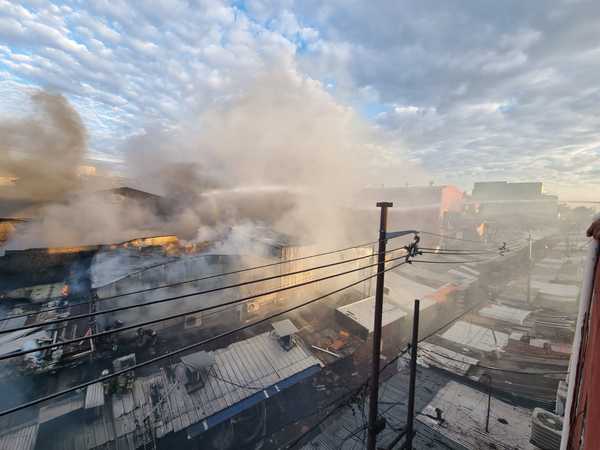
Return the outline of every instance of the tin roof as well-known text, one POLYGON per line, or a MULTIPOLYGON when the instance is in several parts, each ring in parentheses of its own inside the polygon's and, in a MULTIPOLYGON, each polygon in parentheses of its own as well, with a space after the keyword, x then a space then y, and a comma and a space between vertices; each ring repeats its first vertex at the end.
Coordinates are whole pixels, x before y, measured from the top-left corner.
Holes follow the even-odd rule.
POLYGON ((113 411, 116 435, 121 436, 135 432, 136 423, 141 423, 155 412, 161 420, 152 422, 158 439, 171 432, 177 432, 194 426, 193 430, 187 432, 196 435, 235 415, 256 403, 283 390, 291 380, 301 374, 320 369, 320 362, 301 345, 296 345, 288 351, 284 350, 270 333, 264 333, 235 343, 225 348, 214 351, 215 362, 209 371, 200 374, 204 385, 196 391, 188 392, 185 386, 170 378, 164 369, 160 373, 150 377, 138 378, 135 382, 133 392, 128 395, 113 396, 113 411), (158 390, 161 394, 158 402, 152 400, 152 390, 158 390))
MULTIPOLYGON (((348 317, 366 329, 370 334, 373 330, 373 325, 375 305, 375 297, 374 296, 337 308, 340 313, 348 317)), ((384 296, 383 306, 382 325, 384 327, 389 324, 401 319, 407 316, 407 314, 402 306, 389 297, 384 296)))
POLYGON ((431 297, 436 291, 435 289, 402 276, 396 273, 388 272, 385 278, 385 287, 389 289, 388 296, 396 303, 402 306, 404 310, 412 312, 415 299, 420 299, 420 309, 423 310, 437 304, 431 297))
POLYGON ((508 334, 467 322, 463 321, 457 321, 447 330, 441 334, 441 338, 454 342, 459 345, 469 347, 483 351, 493 351, 505 347, 508 342, 508 334))
POLYGON ((39 423, 44 423, 70 413, 84 407, 84 398, 82 394, 77 394, 65 398, 61 398, 48 403, 40 407, 39 414, 39 423))
MULTIPOLYGON (((515 407, 493 396, 489 429, 489 433, 484 433, 487 402, 487 393, 452 380, 443 373, 422 367, 418 367, 415 395, 415 409, 416 413, 415 426, 416 434, 413 441, 413 448, 434 450, 463 449, 486 449, 490 448, 531 450, 535 448, 528 442, 530 435, 531 411, 525 408, 515 407), (444 422, 440 424, 434 419, 436 415, 435 408, 441 409, 444 422)), ((323 425, 318 434, 312 437, 302 450, 311 450, 315 448, 326 450, 354 450, 365 447, 366 430, 363 414, 357 414, 354 408, 344 408, 323 425)), ((379 414, 386 418, 388 425, 378 434, 377 445, 385 449, 399 433, 399 428, 403 428, 407 414, 409 375, 405 359, 398 361, 399 371, 381 385, 379 414)), ((368 400, 363 407, 368 409, 368 400)))
POLYGON ((87 387, 84 406, 86 410, 87 409, 96 407, 104 405, 105 401, 104 396, 104 388, 102 382, 97 382, 87 387))
POLYGON ((478 314, 481 316, 493 319, 511 323, 519 325, 523 325, 525 321, 530 315, 531 311, 511 307, 503 305, 490 305, 479 310, 478 314))
POLYGON ((419 352, 418 361, 421 365, 438 367, 460 375, 466 375, 470 368, 478 363, 480 360, 453 351, 437 345, 426 342, 419 343, 419 352))
POLYGON ((31 423, 26 425, 4 430, 0 434, 0 449, 5 450, 33 450, 36 444, 39 426, 39 423, 31 423))

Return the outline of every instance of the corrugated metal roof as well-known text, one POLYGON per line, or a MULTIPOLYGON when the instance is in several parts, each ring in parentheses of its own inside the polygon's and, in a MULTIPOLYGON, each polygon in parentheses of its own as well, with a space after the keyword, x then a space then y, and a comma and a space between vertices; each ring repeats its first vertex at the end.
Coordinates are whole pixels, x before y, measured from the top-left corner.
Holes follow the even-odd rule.
POLYGON ((27 329, 1 336, 5 339, 0 340, 0 355, 4 355, 16 352, 22 350, 23 346, 30 341, 34 342, 37 339, 46 339, 50 335, 45 331, 34 331, 37 329, 27 329))
MULTIPOLYGON (((435 450, 468 450, 494 448, 505 450, 518 448, 524 450, 534 450, 533 446, 528 442, 530 434, 530 410, 513 406, 496 398, 492 399, 491 415, 489 433, 484 433, 487 402, 487 393, 454 381, 438 371, 418 367, 415 397, 415 411, 418 412, 415 422, 416 435, 413 441, 413 448, 435 450), (444 422, 440 424, 434 419, 436 407, 441 409, 444 422), (500 418, 505 419, 507 423, 498 422, 500 418)), ((334 416, 323 424, 319 433, 303 446, 303 450, 311 450, 315 448, 331 450, 354 450, 365 447, 366 437, 366 421, 364 416, 356 411, 356 407, 341 409, 339 414, 334 416)), ((407 414, 408 384, 409 374, 406 360, 399 360, 400 371, 382 384, 379 390, 380 396, 379 414, 386 418, 388 426, 378 434, 377 445, 383 449, 399 434, 398 428, 403 428, 407 414)), ((368 399, 363 405, 359 404, 359 411, 368 409, 368 399)))
POLYGON ((204 423, 207 428, 211 426, 211 418, 256 394, 262 395, 265 399, 270 395, 268 389, 275 386, 275 394, 278 385, 298 373, 313 367, 320 367, 320 362, 301 345, 296 345, 286 352, 279 344, 276 338, 269 333, 265 333, 234 343, 225 348, 214 351, 215 362, 209 371, 200 374, 205 385, 194 392, 189 393, 184 385, 170 379, 163 369, 160 374, 136 379, 132 394, 112 397, 115 432, 118 437, 127 435, 136 431, 136 423, 143 423, 148 417, 156 415, 161 420, 153 420, 156 437, 159 438, 171 432, 178 432, 198 423, 204 423), (156 392, 160 393, 158 402, 156 392))
MULTIPOLYGON (((11 319, 0 322, 0 331, 1 331, 6 328, 8 329, 13 328, 17 328, 21 327, 26 324, 25 323, 27 319, 27 317, 19 317, 11 319)), ((12 313, 14 312, 11 311, 10 315, 15 314, 19 314, 16 312, 12 313)))
POLYGON ((460 375, 465 375, 471 367, 477 364, 480 360, 453 351, 437 345, 425 342, 419 344, 419 349, 420 351, 418 359, 420 364, 428 366, 433 366, 447 370, 460 375))
POLYGON ((462 346, 470 347, 482 351, 493 351, 505 347, 508 342, 508 334, 463 321, 457 321, 450 328, 441 335, 442 338, 456 343, 462 346))
POLYGON ((480 316, 515 324, 519 325, 523 325, 525 321, 530 315, 531 311, 511 307, 502 305, 491 305, 484 308, 480 309, 478 313, 480 316))
POLYGON ((76 410, 83 408, 84 404, 84 399, 83 395, 79 394, 50 402, 40 408, 39 413, 39 423, 44 423, 70 413, 76 410))
POLYGON ((104 390, 103 383, 97 382, 87 387, 86 391, 85 402, 85 409, 93 408, 104 405, 105 400, 104 397, 104 390))
MULTIPOLYGON (((375 303, 375 297, 368 297, 368 298, 337 308, 338 311, 351 319, 366 329, 369 333, 373 331, 373 326, 375 303)), ((384 295, 382 322, 382 327, 408 316, 401 306, 388 297, 384 295)))
POLYGON ((424 310, 432 306, 436 305, 437 302, 429 297, 437 291, 430 287, 394 273, 390 272, 386 274, 385 283, 385 287, 389 289, 388 296, 396 303, 401 305, 405 311, 412 311, 415 299, 420 299, 420 309, 424 310))
POLYGON ((539 293, 543 295, 547 295, 558 298, 561 297, 566 301, 576 301, 579 292, 579 288, 577 286, 564 284, 544 282, 540 281, 532 280, 531 285, 532 289, 537 289, 539 293))
POLYGON ((2 431, 0 435, 0 450, 33 450, 35 446, 38 434, 39 424, 37 423, 32 423, 27 425, 2 431))

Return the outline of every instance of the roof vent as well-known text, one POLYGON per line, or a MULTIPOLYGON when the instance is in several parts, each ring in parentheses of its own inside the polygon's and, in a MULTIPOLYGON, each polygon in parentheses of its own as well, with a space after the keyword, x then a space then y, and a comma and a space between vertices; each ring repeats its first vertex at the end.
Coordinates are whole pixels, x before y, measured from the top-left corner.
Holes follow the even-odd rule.
POLYGON ((271 324, 273 328, 272 334, 276 336, 281 346, 285 351, 289 351, 296 344, 294 336, 298 331, 297 327, 288 319, 286 319, 281 321, 275 322, 271 324))

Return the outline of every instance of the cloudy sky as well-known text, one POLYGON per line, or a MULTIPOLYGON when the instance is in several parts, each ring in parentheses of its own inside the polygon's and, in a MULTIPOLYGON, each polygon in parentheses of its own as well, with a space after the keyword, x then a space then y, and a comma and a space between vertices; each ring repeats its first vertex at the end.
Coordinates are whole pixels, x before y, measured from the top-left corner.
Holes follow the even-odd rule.
POLYGON ((158 0, 150 1, 92 0, 88 1, 0 0, 0 112, 6 116, 26 109, 28 91, 39 86, 61 92, 77 107, 89 131, 92 157, 107 160, 122 160, 123 141, 150 128, 171 127, 240 92, 255 75, 275 67, 315 80, 341 104, 353 108, 408 159, 419 164, 438 183, 457 183, 468 189, 473 180, 546 180, 549 190, 571 198, 597 198, 600 187, 600 2, 596 0, 416 1, 283 1, 158 0))

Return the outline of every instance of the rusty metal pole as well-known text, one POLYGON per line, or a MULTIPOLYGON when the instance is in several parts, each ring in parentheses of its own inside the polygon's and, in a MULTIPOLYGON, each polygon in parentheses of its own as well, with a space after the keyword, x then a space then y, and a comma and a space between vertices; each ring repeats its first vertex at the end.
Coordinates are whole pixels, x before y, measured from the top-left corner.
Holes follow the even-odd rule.
POLYGON ((378 257, 375 302, 373 337, 373 343, 372 364, 370 382, 369 413, 368 418, 368 433, 367 450, 375 450, 376 446, 378 406, 378 394, 381 344, 383 300, 385 260, 387 223, 387 209, 394 205, 390 202, 378 202, 376 206, 380 208, 380 219, 379 238, 378 257))
POLYGON ((404 448, 408 450, 412 450, 412 443, 414 432, 414 420, 415 398, 415 391, 417 362, 418 338, 420 302, 417 298, 414 302, 413 325, 411 347, 410 370, 409 387, 409 391, 406 427, 406 442, 404 448))

